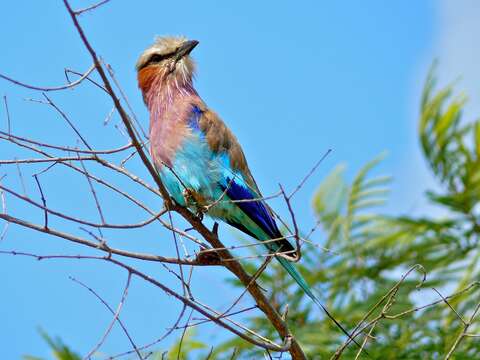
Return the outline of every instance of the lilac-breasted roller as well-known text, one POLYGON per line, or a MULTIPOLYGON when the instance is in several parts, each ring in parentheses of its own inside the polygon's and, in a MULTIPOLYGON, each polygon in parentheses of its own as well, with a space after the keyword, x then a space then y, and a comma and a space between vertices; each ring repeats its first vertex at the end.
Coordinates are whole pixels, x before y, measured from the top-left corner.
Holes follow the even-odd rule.
POLYGON ((236 138, 221 119, 203 102, 193 85, 195 66, 189 54, 198 43, 194 40, 189 41, 182 37, 158 37, 154 44, 142 53, 136 65, 138 73, 138 84, 143 94, 143 98, 150 112, 150 152, 155 166, 164 185, 175 202, 190 209, 195 213, 204 212, 211 217, 225 222, 264 243, 270 253, 283 254, 274 256, 311 299, 327 313, 344 332, 349 335, 335 320, 321 304, 306 282, 288 258, 295 256, 295 249, 288 240, 283 238, 268 206, 261 198, 261 194, 249 169, 242 149, 236 138))

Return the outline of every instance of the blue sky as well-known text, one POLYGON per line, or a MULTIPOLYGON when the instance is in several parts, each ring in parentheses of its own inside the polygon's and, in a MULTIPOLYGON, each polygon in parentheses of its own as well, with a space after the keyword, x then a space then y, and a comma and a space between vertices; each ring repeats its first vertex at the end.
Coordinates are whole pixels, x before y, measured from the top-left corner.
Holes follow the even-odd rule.
MULTIPOLYGON (((348 163, 350 175, 379 153, 387 149, 389 154, 378 172, 394 175, 393 192, 387 210, 394 213, 423 210, 425 205, 419 198, 431 180, 419 153, 416 135, 417 106, 424 77, 433 59, 439 57, 441 78, 448 82, 463 74, 473 103, 478 95, 479 72, 474 69, 480 57, 475 43, 480 6, 473 0, 451 1, 378 1, 346 1, 254 2, 189 1, 179 2, 144 1, 132 2, 113 1, 94 13, 82 16, 81 21, 93 45, 105 61, 111 64, 137 115, 147 128, 148 115, 136 85, 134 65, 139 54, 158 34, 182 34, 201 42, 192 55, 198 62, 197 88, 207 104, 218 112, 236 134, 243 146, 251 168, 264 194, 275 193, 279 182, 291 190, 328 148, 334 150, 294 200, 294 206, 303 228, 309 229, 314 221, 310 203, 314 189, 336 164, 348 163)), ((76 350, 85 353, 97 342, 110 320, 109 314, 96 299, 68 278, 72 276, 93 287, 114 305, 119 301, 126 275, 108 264, 82 261, 61 261, 41 262, 3 255, 0 259, 1 292, 0 303, 0 336, 2 340, 0 358, 17 359, 24 353, 48 357, 48 350, 36 331, 39 325, 53 335, 60 335, 76 350)), ((45 86, 63 84, 65 66, 82 72, 90 66, 90 60, 61 2, 18 1, 5 3, 0 14, 0 72, 22 81, 45 86)), ((0 81, 0 95, 8 95, 14 133, 50 141, 56 144, 75 144, 76 138, 52 110, 23 98, 41 98, 41 94, 0 81)), ((52 99, 62 106, 94 145, 100 148, 124 144, 125 140, 112 125, 119 122, 116 116, 106 128, 101 123, 111 108, 109 100, 91 87, 83 86, 74 92, 52 93, 52 99)), ((122 315, 138 345, 156 339, 174 320, 179 308, 173 300, 135 280, 122 315)), ((95 219, 95 205, 80 189, 88 192, 84 179, 70 179, 64 169, 56 169, 42 178, 51 206, 95 219)), ((12 249, 42 253, 79 253, 82 249, 11 225, 8 235, 0 244, 2 250, 12 249)), ((126 234, 111 232, 106 233, 114 246, 172 255, 172 241, 159 227, 126 234)), ((224 282, 225 271, 202 269, 195 273, 194 289, 200 298, 221 308, 236 296, 224 282)), ((103 199, 110 220, 136 222, 143 216, 130 211, 128 206, 105 194, 103 199)), ((109 355, 129 348, 127 341, 117 328, 101 350, 109 355)), ((8 208, 12 213, 40 223, 43 215, 9 199, 8 208)), ((146 264, 141 268, 172 286, 176 286, 171 276, 157 264, 146 264)), ((19 186, 15 168, 0 167, 0 176, 6 173, 5 186, 19 186)), ((28 156, 0 143, 1 158, 28 156)), ((159 208, 158 199, 138 193, 153 208, 159 208)), ((233 244, 232 232, 226 227, 221 234, 233 244)), ((283 204, 278 201, 272 203, 280 213, 287 214, 283 204)), ((38 196, 30 181, 26 191, 33 197, 38 196)), ((5 129, 5 110, 0 108, 1 128, 5 129)), ((162 349, 167 348, 172 338, 158 345, 162 349)), ((71 230, 65 223, 53 223, 63 229, 71 230)), ((141 168, 133 163, 130 170, 142 172, 141 168)), ((78 7, 86 6, 87 2, 77 1, 78 7)), ((206 338, 212 330, 205 326, 206 338)), ((323 241, 320 232, 315 240, 323 241)))

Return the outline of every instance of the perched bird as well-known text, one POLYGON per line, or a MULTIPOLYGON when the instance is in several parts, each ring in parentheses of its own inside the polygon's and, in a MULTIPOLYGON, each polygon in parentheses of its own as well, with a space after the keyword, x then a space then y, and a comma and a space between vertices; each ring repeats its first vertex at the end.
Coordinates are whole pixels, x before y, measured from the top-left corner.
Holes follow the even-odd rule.
POLYGON ((249 169, 242 149, 236 138, 221 119, 203 102, 193 85, 195 64, 189 55, 199 42, 181 37, 158 37, 154 43, 141 54, 136 65, 138 73, 138 84, 150 113, 150 150, 152 159, 162 181, 174 201, 180 205, 190 208, 194 213, 205 213, 211 217, 225 222, 258 240, 264 242, 269 252, 277 254, 275 257, 309 297, 331 317, 344 333, 350 336, 328 312, 319 301, 301 275, 290 261, 296 256, 295 249, 289 241, 282 237, 269 207, 263 200, 259 200, 262 196, 249 169))

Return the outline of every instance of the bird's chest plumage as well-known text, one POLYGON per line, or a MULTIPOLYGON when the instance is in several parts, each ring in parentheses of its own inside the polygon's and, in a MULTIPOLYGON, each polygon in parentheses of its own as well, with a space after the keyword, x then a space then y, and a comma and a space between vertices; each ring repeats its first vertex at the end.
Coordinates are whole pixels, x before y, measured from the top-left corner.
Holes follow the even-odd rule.
POLYGON ((196 130, 191 124, 192 110, 192 103, 177 103, 174 107, 158 115, 154 111, 150 130, 151 152, 155 165, 163 182, 170 194, 176 202, 184 206, 193 205, 188 202, 197 203, 201 206, 205 206, 212 202, 219 193, 218 184, 221 174, 221 169, 220 165, 202 133, 196 130))
POLYGON ((230 134, 222 123, 205 118, 205 106, 199 97, 195 95, 190 96, 156 97, 150 107, 151 122, 150 129, 151 154, 162 181, 171 196, 178 204, 188 207, 194 211, 207 211, 207 214, 215 218, 230 218, 241 213, 229 200, 224 191, 229 187, 229 182, 233 179, 243 187, 247 187, 243 175, 232 167, 231 155, 228 150, 235 139, 226 142, 225 136, 230 134))
POLYGON ((187 206, 194 204, 201 206, 205 206, 213 202, 219 191, 218 185, 221 175, 221 169, 213 154, 205 140, 200 135, 192 135, 184 138, 183 142, 174 155, 170 166, 163 166, 160 170, 160 175, 169 192, 176 202, 182 205, 187 206))
POLYGON ((150 118, 150 149, 153 160, 156 166, 160 168, 165 165, 171 166, 174 158, 177 152, 191 133, 187 123, 183 120, 187 115, 187 107, 182 103, 175 102, 168 106, 155 106, 151 109, 150 118))

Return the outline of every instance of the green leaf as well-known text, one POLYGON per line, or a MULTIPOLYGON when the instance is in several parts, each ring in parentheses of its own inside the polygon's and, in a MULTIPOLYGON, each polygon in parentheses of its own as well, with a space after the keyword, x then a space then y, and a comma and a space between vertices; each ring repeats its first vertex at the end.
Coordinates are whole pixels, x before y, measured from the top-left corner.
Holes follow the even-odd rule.
MULTIPOLYGON (((51 338, 44 330, 40 329, 38 331, 49 347, 52 352, 53 358, 57 360, 81 360, 82 358, 80 355, 71 350, 68 346, 63 343, 62 339, 58 338, 51 338)), ((26 360, 43 360, 37 357, 26 355, 22 357, 26 360)))

